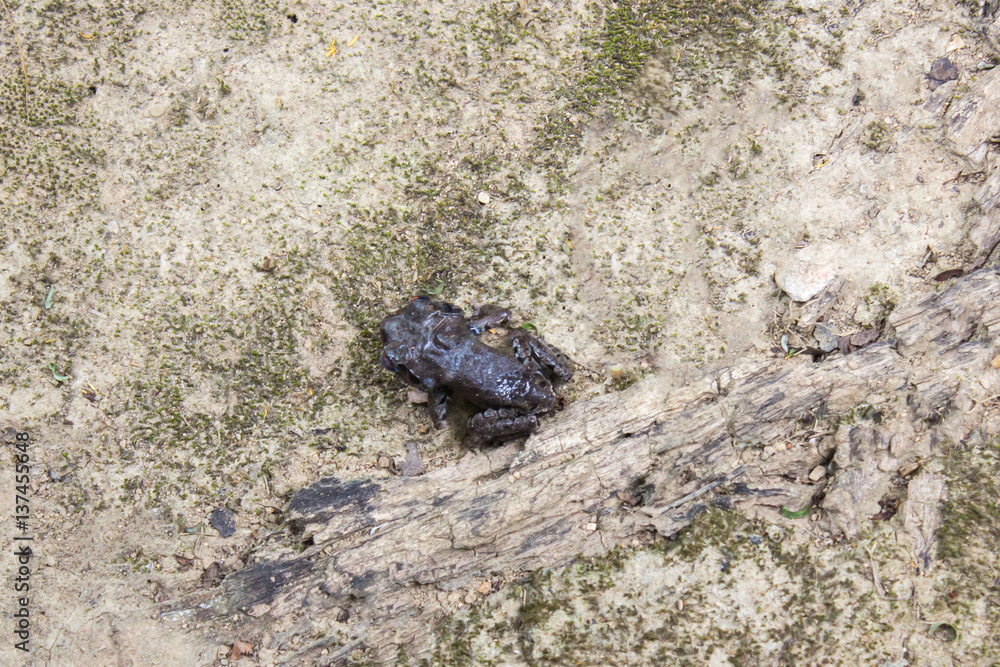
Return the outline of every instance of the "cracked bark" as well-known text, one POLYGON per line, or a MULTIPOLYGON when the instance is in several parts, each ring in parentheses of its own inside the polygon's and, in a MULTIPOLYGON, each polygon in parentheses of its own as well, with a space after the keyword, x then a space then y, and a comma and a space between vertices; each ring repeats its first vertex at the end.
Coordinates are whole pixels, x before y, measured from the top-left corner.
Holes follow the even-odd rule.
MULTIPOLYGON (((564 566, 581 555, 592 555, 657 534, 671 537, 709 506, 729 508, 781 523, 780 507, 796 510, 818 502, 823 526, 850 534, 860 529, 899 465, 931 455, 937 441, 960 437, 976 424, 976 404, 1000 392, 1000 372, 990 366, 1000 322, 1000 275, 985 268, 963 277, 945 290, 895 312, 882 341, 845 356, 837 354, 815 363, 801 357, 718 369, 678 390, 652 379, 621 392, 574 403, 551 419, 521 447, 512 445, 466 456, 457 465, 417 477, 399 477, 381 481, 323 479, 297 493, 287 512, 306 549, 298 552, 257 554, 261 560, 226 578, 218 588, 190 595, 162 606, 162 618, 208 628, 223 638, 248 627, 266 628, 277 619, 304 629, 317 619, 348 609, 355 639, 343 647, 326 638, 306 647, 294 660, 316 659, 320 664, 336 663, 364 644, 383 660, 392 660, 398 643, 417 653, 428 648, 429 627, 447 607, 440 592, 471 592, 488 580, 494 586, 536 569, 564 566), (863 404, 877 405, 882 419, 820 432, 819 428, 863 404), (834 459, 829 476, 818 482, 809 481, 810 470, 834 459)), ((915 551, 930 567, 937 502, 926 494, 943 493, 942 479, 922 470, 913 478, 926 493, 901 508, 915 551)))

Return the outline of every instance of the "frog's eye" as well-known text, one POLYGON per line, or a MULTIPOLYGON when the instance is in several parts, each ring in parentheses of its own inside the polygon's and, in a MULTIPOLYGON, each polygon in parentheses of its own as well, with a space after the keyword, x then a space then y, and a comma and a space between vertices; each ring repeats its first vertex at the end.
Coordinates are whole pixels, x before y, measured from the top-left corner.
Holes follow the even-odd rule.
POLYGON ((383 351, 380 360, 383 367, 392 372, 398 372, 398 368, 392 363, 387 354, 383 351))

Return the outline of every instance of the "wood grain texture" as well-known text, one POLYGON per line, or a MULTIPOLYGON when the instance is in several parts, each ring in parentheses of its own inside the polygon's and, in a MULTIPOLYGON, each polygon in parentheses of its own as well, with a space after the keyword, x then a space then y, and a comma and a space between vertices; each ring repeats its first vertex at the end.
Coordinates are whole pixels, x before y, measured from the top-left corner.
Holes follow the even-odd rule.
MULTIPOLYGON (((964 416, 951 408, 968 393, 972 375, 1000 384, 989 364, 1000 322, 1000 276, 985 268, 961 278, 948 288, 896 311, 882 340, 848 355, 834 354, 817 363, 802 357, 716 369, 679 390, 653 378, 623 391, 571 404, 525 443, 467 455, 456 465, 416 477, 397 477, 382 481, 323 479, 297 493, 287 514, 305 549, 278 554, 261 551, 261 560, 226 578, 219 587, 170 602, 162 608, 163 619, 209 625, 216 633, 245 623, 267 624, 280 617, 313 617, 348 609, 357 638, 343 647, 329 646, 322 640, 304 650, 303 659, 327 648, 323 661, 336 661, 363 644, 389 660, 399 642, 419 651, 426 646, 426 627, 443 610, 439 592, 472 591, 485 582, 497 584, 538 568, 564 566, 580 556, 604 553, 618 545, 676 533, 708 506, 721 506, 782 522, 780 507, 796 510, 820 502, 833 528, 849 532, 866 518, 856 494, 875 493, 886 485, 892 468, 924 440, 914 435, 964 416), (838 452, 816 445, 831 433, 819 433, 819 426, 864 404, 878 404, 886 415, 881 424, 848 428, 837 436, 838 452), (809 471, 837 456, 829 477, 813 482, 809 471)), ((935 506, 925 499, 903 515, 933 527, 935 506)), ((928 558, 933 532, 917 533, 914 546, 928 558)), ((920 484, 941 493, 940 479, 927 479, 920 484)))

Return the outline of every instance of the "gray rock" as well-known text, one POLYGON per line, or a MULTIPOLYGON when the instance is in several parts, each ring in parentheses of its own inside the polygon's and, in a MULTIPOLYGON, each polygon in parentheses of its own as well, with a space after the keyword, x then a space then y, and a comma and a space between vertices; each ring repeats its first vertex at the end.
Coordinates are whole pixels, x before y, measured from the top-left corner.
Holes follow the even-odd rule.
POLYGON ((943 57, 934 62, 931 66, 928 76, 932 81, 937 83, 937 85, 944 82, 958 79, 959 73, 957 68, 947 57, 943 57))
POLYGON ((226 508, 215 508, 212 512, 209 518, 209 523, 211 527, 218 531, 221 537, 230 537, 236 532, 236 525, 233 512, 226 508))
POLYGON ((151 105, 147 108, 145 112, 145 116, 151 118, 156 118, 162 116, 167 110, 167 105, 160 102, 158 102, 151 105))
POLYGON ((422 474, 424 470, 418 443, 414 441, 407 442, 407 453, 401 466, 401 471, 403 476, 416 476, 422 474))
POLYGON ((813 336, 817 342, 818 348, 825 352, 830 352, 838 347, 839 337, 833 329, 825 324, 819 323, 814 327, 813 336))

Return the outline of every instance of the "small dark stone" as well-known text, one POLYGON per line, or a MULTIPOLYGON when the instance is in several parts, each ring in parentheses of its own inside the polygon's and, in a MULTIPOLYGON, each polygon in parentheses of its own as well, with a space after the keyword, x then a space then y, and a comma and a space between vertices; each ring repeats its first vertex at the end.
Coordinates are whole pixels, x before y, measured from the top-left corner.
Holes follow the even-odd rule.
POLYGON ((350 616, 348 609, 341 609, 338 613, 336 617, 337 622, 343 623, 348 621, 350 616))
POLYGON ((209 518, 209 522, 210 526, 219 532, 220 536, 226 538, 232 536, 236 530, 236 525, 233 512, 226 508, 215 508, 212 512, 209 518))
POLYGON ((424 472, 421 455, 419 449, 419 444, 414 441, 407 442, 407 453, 401 466, 401 471, 403 475, 408 477, 420 475, 424 472))
POLYGON ((852 96, 852 106, 858 106, 863 102, 865 98, 865 93, 859 90, 852 96))
POLYGON ((943 57, 933 63, 928 74, 929 78, 940 83, 957 79, 959 75, 958 69, 947 57, 943 57))
POLYGON ((881 334, 881 330, 878 328, 872 328, 853 334, 850 340, 851 346, 856 349, 870 344, 876 341, 881 334))

